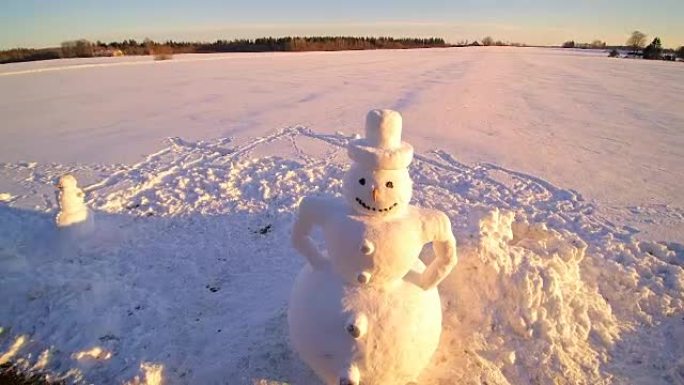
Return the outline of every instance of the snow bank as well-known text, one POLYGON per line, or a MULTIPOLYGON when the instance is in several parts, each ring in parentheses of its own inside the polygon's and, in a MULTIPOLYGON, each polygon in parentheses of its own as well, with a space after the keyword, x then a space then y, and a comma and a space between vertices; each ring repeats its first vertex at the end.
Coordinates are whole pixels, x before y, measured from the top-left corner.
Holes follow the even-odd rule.
POLYGON ((550 230, 542 224, 531 225, 524 222, 514 222, 514 213, 495 210, 485 214, 478 222, 476 230, 459 247, 461 257, 458 269, 443 286, 443 297, 447 302, 444 343, 436 369, 429 377, 437 379, 453 378, 454 368, 480 366, 486 368, 475 376, 467 371, 460 372, 463 381, 471 381, 479 376, 491 384, 557 383, 559 378, 564 378, 565 383, 601 383, 600 364, 606 360, 607 353, 620 331, 610 306, 600 294, 583 280, 580 265, 586 256, 587 245, 573 233, 550 230))
MULTIPOLYGON (((494 211, 473 213, 476 224, 468 236, 461 238, 459 267, 442 286, 443 299, 447 304, 443 342, 433 371, 424 377, 427 383, 456 383, 523 384, 635 383, 634 378, 605 369, 614 365, 616 344, 643 321, 649 324, 657 317, 659 323, 675 315, 681 322, 684 276, 681 248, 678 253, 661 244, 613 242, 607 249, 608 253, 587 254, 588 245, 574 233, 550 229, 543 223, 530 224, 525 221, 516 221, 513 212, 494 211), (635 253, 641 261, 641 271, 607 258, 630 255, 635 262, 635 253), (650 277, 654 270, 669 278, 644 284, 643 277, 650 277), (645 257, 643 250, 659 250, 651 258, 645 257)), ((641 372, 642 383, 682 383, 683 360, 662 361, 664 357, 641 355, 639 363, 647 373, 641 372)), ((665 357, 677 357, 684 353, 684 347, 680 345, 665 357)), ((684 329, 672 325, 672 331, 682 336, 684 329)), ((642 348, 631 346, 632 351, 642 348)))

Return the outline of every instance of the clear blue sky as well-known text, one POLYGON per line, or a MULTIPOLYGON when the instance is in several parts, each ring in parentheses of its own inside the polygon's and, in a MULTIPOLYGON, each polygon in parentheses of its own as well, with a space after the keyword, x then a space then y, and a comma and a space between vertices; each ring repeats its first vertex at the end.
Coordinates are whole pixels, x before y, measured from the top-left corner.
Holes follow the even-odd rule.
POLYGON ((58 46, 61 41, 82 38, 107 41, 129 38, 141 39, 148 37, 157 40, 209 40, 245 37, 299 35, 341 35, 440 36, 451 42, 478 39, 489 34, 496 39, 535 44, 559 44, 566 40, 590 41, 596 38, 617 44, 623 43, 631 31, 638 29, 653 37, 658 35, 667 47, 684 46, 684 0, 515 0, 507 1, 485 0, 381 0, 339 0, 330 2, 306 0, 263 0, 237 1, 202 0, 191 1, 171 0, 0 0, 0 48, 58 46))

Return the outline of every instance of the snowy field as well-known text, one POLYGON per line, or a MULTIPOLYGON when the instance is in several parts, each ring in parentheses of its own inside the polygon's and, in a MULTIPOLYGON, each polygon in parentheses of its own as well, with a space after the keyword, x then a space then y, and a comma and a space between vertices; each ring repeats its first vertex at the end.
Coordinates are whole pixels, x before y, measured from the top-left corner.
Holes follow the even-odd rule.
POLYGON ((288 347, 285 311, 290 287, 304 260, 289 246, 290 228, 298 200, 305 195, 338 194, 347 159, 344 147, 353 134, 362 133, 365 113, 372 108, 394 108, 404 115, 404 137, 418 150, 411 171, 415 182, 414 203, 448 212, 459 243, 459 265, 441 286, 445 328, 438 352, 419 385, 482 384, 684 384, 684 64, 609 58, 602 52, 524 48, 480 48, 345 52, 182 55, 160 63, 145 57, 64 60, 0 65, 0 363, 12 362, 25 370, 78 383, 113 384, 320 384, 288 347), (88 204, 95 214, 96 229, 88 235, 57 232, 54 228, 56 178, 71 171, 85 187, 88 204))

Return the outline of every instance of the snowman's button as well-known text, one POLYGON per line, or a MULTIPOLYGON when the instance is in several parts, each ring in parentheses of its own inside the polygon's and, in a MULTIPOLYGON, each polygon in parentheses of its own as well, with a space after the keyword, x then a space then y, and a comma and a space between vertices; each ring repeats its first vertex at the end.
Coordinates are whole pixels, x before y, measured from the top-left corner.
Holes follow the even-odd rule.
POLYGON ((362 245, 361 248, 361 252, 365 255, 371 255, 374 251, 375 248, 374 247, 373 243, 368 240, 364 240, 362 245))
POLYGON ((367 316, 363 313, 359 313, 350 317, 347 322, 346 330, 354 339, 358 339, 366 334, 368 327, 368 321, 367 316))
POLYGON ((349 334, 354 338, 357 339, 361 336, 361 332, 359 328, 355 325, 353 324, 349 324, 346 329, 349 334))
POLYGON ((371 277, 371 274, 368 272, 361 272, 357 277, 357 281, 361 284, 365 284, 369 282, 371 277))

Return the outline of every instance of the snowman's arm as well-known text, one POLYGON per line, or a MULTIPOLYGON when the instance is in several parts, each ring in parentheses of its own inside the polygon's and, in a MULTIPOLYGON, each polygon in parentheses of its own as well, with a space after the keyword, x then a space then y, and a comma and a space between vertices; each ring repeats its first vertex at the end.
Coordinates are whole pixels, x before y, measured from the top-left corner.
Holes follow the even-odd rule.
POLYGON ((322 224, 322 220, 325 212, 325 207, 319 199, 305 197, 300 203, 296 219, 295 220, 292 233, 292 244, 297 251, 305 257, 312 267, 317 268, 321 267, 326 261, 326 259, 314 244, 309 235, 314 226, 322 224))
POLYGON ((429 222, 426 227, 428 238, 432 241, 435 258, 429 265, 423 273, 421 277, 421 285, 426 291, 435 287, 452 271, 457 262, 456 240, 452 232, 450 220, 443 212, 437 212, 435 216, 430 216, 429 222))

